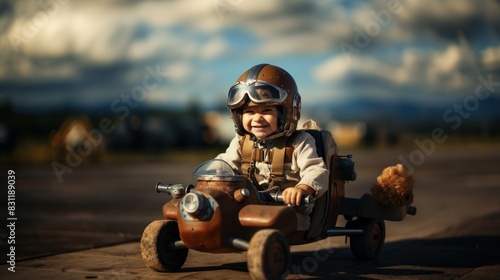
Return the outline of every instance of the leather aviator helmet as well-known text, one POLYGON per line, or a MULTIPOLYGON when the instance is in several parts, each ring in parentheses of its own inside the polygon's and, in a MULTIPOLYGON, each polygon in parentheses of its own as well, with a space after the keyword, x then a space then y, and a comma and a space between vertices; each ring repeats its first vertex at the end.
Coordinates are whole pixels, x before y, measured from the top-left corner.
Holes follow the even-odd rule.
POLYGON ((231 112, 236 132, 242 136, 249 133, 243 128, 242 121, 242 107, 250 105, 276 105, 278 109, 278 131, 261 140, 269 140, 277 138, 281 136, 290 136, 296 129, 298 121, 300 117, 301 102, 301 98, 295 82, 293 78, 288 72, 281 68, 270 64, 259 64, 249 69, 242 74, 228 92, 227 104, 231 112))

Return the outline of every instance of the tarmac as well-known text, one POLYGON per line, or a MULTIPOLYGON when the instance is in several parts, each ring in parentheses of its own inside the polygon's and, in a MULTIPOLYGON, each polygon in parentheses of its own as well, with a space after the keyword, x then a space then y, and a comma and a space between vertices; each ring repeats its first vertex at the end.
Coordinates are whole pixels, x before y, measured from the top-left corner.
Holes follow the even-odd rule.
MULTIPOLYGON (((165 195, 154 193, 153 186, 158 180, 167 183, 189 183, 191 172, 198 164, 151 162, 147 163, 89 166, 78 167, 61 182, 57 181, 49 167, 12 167, 16 172, 16 192, 15 271, 9 263, 8 231, 2 230, 0 279, 249 279, 246 263, 246 253, 224 254, 211 254, 191 251, 183 268, 177 273, 158 273, 147 268, 141 258, 139 241, 142 231, 149 222, 161 218, 161 207, 167 199, 165 195)), ((387 236, 383 251, 376 260, 363 262, 355 260, 344 237, 333 237, 306 245, 292 247, 292 269, 288 279, 500 279, 500 147, 477 147, 473 149, 442 149, 430 156, 416 170, 415 203, 417 214, 399 222, 386 222, 387 236)), ((347 196, 358 197, 367 190, 383 167, 393 164, 400 155, 407 156, 408 152, 391 150, 387 151, 363 151, 354 156, 359 179, 346 187, 347 196)))
MULTIPOLYGON (((348 249, 336 237, 299 248, 294 248, 292 268, 293 272, 287 279, 402 279, 497 279, 500 275, 500 212, 479 219, 475 219, 467 223, 450 228, 444 232, 422 239, 408 239, 386 243, 383 252, 376 261, 360 262, 353 259, 348 249)), ((213 255, 191 251, 182 270, 176 273, 159 273, 146 268, 141 258, 139 241, 61 254, 23 261, 17 264, 15 273, 2 273, 2 279, 187 279, 250 279, 246 267, 246 253, 213 255)), ((6 271, 5 264, 1 270, 6 271)))

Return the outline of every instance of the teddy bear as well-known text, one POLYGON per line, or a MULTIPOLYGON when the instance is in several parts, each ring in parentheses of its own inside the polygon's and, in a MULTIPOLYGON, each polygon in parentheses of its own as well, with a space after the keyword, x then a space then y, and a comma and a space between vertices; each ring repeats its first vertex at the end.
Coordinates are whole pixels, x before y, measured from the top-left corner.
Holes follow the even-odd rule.
POLYGON ((414 181, 413 177, 409 175, 405 167, 401 164, 396 164, 398 165, 386 167, 377 178, 376 182, 371 190, 376 200, 381 204, 387 206, 399 206, 410 205, 413 201, 413 189, 414 181))

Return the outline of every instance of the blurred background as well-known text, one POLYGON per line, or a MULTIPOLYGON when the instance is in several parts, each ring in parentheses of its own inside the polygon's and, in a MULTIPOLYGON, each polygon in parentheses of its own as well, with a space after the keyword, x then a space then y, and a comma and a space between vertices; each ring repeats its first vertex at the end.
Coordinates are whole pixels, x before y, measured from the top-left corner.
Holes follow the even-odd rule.
POLYGON ((41 163, 58 160, 63 164, 68 153, 75 152, 85 161, 107 161, 128 153, 158 157, 180 150, 221 150, 234 135, 233 125, 225 105, 227 90, 242 72, 259 63, 275 64, 289 71, 296 80, 302 97, 303 120, 314 118, 323 128, 331 130, 340 146, 373 147, 407 146, 415 148, 414 139, 430 138, 434 129, 441 128, 448 139, 445 144, 496 142, 500 134, 500 2, 495 0, 472 1, 258 1, 236 0, 190 1, 91 1, 44 0, 40 1, 1 1, 0 6, 0 29, 2 33, 0 48, 0 141, 2 162, 41 163))

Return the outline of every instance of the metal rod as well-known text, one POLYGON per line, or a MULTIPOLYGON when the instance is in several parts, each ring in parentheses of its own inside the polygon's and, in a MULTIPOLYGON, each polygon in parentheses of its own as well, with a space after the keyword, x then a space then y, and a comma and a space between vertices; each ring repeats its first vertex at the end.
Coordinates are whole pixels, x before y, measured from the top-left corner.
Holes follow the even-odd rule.
POLYGON ((173 250, 179 249, 183 249, 188 248, 184 245, 186 244, 181 240, 179 240, 172 243, 169 243, 167 246, 171 249, 175 249, 173 250))
POLYGON ((230 240, 231 245, 238 249, 247 251, 249 248, 249 242, 245 240, 237 238, 230 238, 229 242, 230 240))
MULTIPOLYGON (((274 193, 264 192, 260 192, 260 194, 263 200, 267 202, 274 202, 283 203, 283 198, 282 193, 274 193)), ((308 196, 303 196, 301 199, 301 205, 304 204, 309 204, 315 201, 312 195, 306 195, 308 196)))
POLYGON ((170 195, 174 198, 181 198, 185 193, 185 189, 184 185, 180 184, 172 184, 164 185, 160 182, 156 184, 155 189, 157 193, 161 193, 160 192, 169 194, 170 195))
POLYGON ((329 236, 338 236, 347 235, 358 234, 362 234, 364 233, 362 229, 353 229, 336 227, 327 230, 326 233, 329 236))

